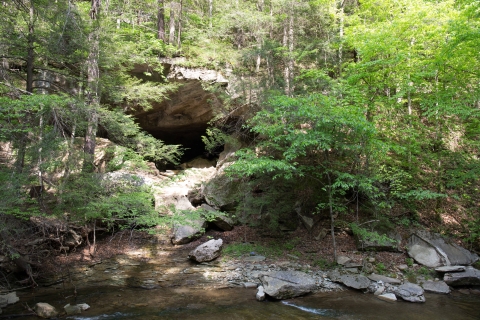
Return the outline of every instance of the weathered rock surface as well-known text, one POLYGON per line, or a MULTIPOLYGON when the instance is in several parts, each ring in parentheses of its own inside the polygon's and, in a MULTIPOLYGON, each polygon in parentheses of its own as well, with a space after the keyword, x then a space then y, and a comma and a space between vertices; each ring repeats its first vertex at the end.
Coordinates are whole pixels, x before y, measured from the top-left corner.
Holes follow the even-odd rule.
POLYGON ((196 220, 190 220, 188 225, 178 225, 174 227, 173 234, 171 240, 173 244, 178 245, 185 244, 190 242, 196 239, 201 236, 206 223, 204 219, 198 219, 196 220))
POLYGON ((370 280, 375 281, 381 281, 384 283, 396 284, 400 284, 402 283, 401 280, 384 276, 373 273, 372 275, 367 276, 370 280))
POLYGON ((406 283, 400 286, 399 286, 395 292, 395 294, 397 297, 410 302, 418 302, 420 303, 425 302, 424 292, 423 288, 418 285, 411 283, 406 283))
POLYGON ((461 272, 457 272, 447 273, 444 276, 444 282, 450 286, 469 286, 480 285, 480 271, 472 267, 467 267, 465 271, 461 272))
POLYGON ((16 292, 12 292, 4 295, 0 295, 0 308, 3 308, 10 304, 13 304, 19 301, 19 299, 16 294, 16 292))
POLYGON ((233 229, 234 223, 233 219, 230 218, 227 214, 219 212, 212 207, 206 204, 201 204, 201 208, 205 210, 210 214, 215 216, 214 220, 211 222, 214 224, 220 229, 225 231, 229 231, 233 229))
POLYGON ((33 308, 35 312, 39 317, 43 318, 47 318, 57 317, 59 313, 58 312, 54 307, 47 303, 37 303, 33 308))
POLYGON ((264 273, 260 278, 264 288, 264 292, 271 297, 278 299, 287 299, 307 294, 313 291, 316 287, 316 283, 314 279, 303 272, 297 271, 277 271, 273 272, 264 273))
POLYGON ((391 293, 385 293, 387 294, 378 295, 377 298, 380 298, 378 299, 386 301, 390 302, 394 302, 397 301, 395 294, 391 293))
POLYGON ((225 175, 224 171, 225 165, 218 170, 214 177, 202 186, 202 193, 205 197, 206 203, 211 206, 218 208, 222 211, 227 211, 234 209, 236 205, 236 198, 235 196, 238 189, 239 184, 235 181, 225 175))
POLYGON ((341 265, 345 265, 347 263, 351 261, 351 258, 350 258, 346 256, 341 256, 341 255, 337 257, 337 264, 341 265))
POLYGON ((257 290, 256 297, 257 300, 260 301, 264 301, 265 299, 265 295, 264 288, 263 286, 259 286, 257 290))
POLYGON ((222 239, 213 240, 213 239, 202 244, 190 252, 188 258, 200 263, 205 262, 211 261, 215 259, 220 255, 223 243, 222 239))
POLYGON ((449 286, 443 281, 426 281, 421 284, 423 288, 426 292, 429 292, 443 294, 449 294, 451 291, 449 286))
MULTIPOLYGON (((213 92, 204 89, 203 84, 208 82, 208 84, 219 84, 222 86, 227 86, 228 82, 221 73, 213 70, 187 68, 176 65, 170 61, 165 61, 164 66, 164 74, 170 82, 179 86, 176 91, 168 94, 168 98, 159 103, 154 101, 151 108, 147 110, 139 109, 133 112, 140 126, 154 136, 172 144, 181 144, 188 148, 195 148, 195 145, 189 145, 194 141, 201 145, 200 136, 204 134, 209 122, 214 116, 214 109, 220 106, 220 102, 213 92)), ((153 75, 147 80, 163 82, 162 76, 153 72, 145 65, 136 65, 131 74, 144 79, 144 72, 149 72, 153 75)))
POLYGON ((72 305, 68 304, 64 306, 64 309, 67 315, 72 315, 81 314, 81 312, 86 310, 90 308, 89 304, 83 303, 81 304, 72 305))
POLYGON ((409 237, 407 247, 409 255, 419 263, 429 267, 434 267, 456 265, 470 265, 478 260, 478 256, 452 242, 447 241, 438 234, 432 233, 425 231, 417 231, 409 237))
POLYGON ((462 272, 466 270, 465 266, 442 266, 444 267, 439 267, 435 268, 435 271, 442 273, 458 272, 462 272))
POLYGON ((327 274, 327 275, 332 281, 341 283, 348 287, 356 289, 367 289, 371 283, 371 281, 366 277, 362 275, 358 274, 340 274, 339 270, 335 270, 328 273, 327 274))

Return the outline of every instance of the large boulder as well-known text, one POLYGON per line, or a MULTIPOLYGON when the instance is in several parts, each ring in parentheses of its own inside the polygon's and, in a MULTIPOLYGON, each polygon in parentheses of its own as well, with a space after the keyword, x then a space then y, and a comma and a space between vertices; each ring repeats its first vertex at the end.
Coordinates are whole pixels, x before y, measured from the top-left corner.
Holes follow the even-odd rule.
POLYGON ((229 231, 233 229, 234 223, 233 219, 230 218, 227 214, 220 212, 216 210, 212 207, 206 204, 202 204, 201 207, 203 209, 207 212, 207 214, 211 216, 210 218, 213 218, 212 223, 217 227, 224 231, 229 231))
POLYGON ((216 175, 210 180, 202 186, 202 193, 204 196, 207 204, 213 207, 219 208, 222 211, 232 211, 235 209, 237 202, 237 194, 239 185, 238 181, 233 180, 233 179, 225 174, 224 170, 226 166, 222 166, 222 167, 218 169, 216 175))
POLYGON ((337 270, 333 270, 326 274, 332 281, 336 282, 341 283, 348 287, 359 290, 366 289, 370 286, 371 282, 368 278, 362 275, 358 274, 342 274, 337 270))
POLYGON ((465 271, 461 272, 457 272, 447 273, 444 276, 444 282, 450 286, 476 286, 480 285, 480 271, 472 267, 467 267, 465 271))
POLYGON ((266 294, 276 299, 287 299, 307 294, 313 291, 316 287, 316 283, 314 279, 303 272, 297 271, 276 271, 263 274, 260 278, 266 294))
POLYGON ((59 312, 54 307, 47 303, 40 303, 42 302, 38 303, 34 306, 34 310, 37 315, 42 318, 53 318, 58 316, 59 312))
POLYGON ((443 281, 426 281, 421 284, 421 285, 426 292, 436 293, 443 294, 447 294, 451 291, 449 286, 443 281))
POLYGON ((478 256, 474 254, 454 243, 445 239, 438 234, 425 231, 416 231, 409 237, 407 246, 408 254, 420 264, 430 267, 434 267, 456 265, 468 265, 472 264, 478 260, 478 256))
POLYGON ((425 302, 424 292, 423 288, 416 284, 410 283, 406 282, 408 283, 402 284, 404 285, 399 286, 395 292, 395 294, 397 297, 410 302, 418 302, 420 303, 425 302))
POLYGON ((171 242, 175 245, 179 245, 188 243, 198 238, 203 234, 206 223, 204 219, 200 218, 193 220, 186 220, 184 224, 178 224, 174 226, 173 230, 173 234, 171 238, 171 242))
POLYGON ((210 240, 200 245, 189 253, 189 259, 193 260, 200 263, 205 262, 211 261, 215 259, 220 255, 223 243, 222 238, 217 240, 210 240))

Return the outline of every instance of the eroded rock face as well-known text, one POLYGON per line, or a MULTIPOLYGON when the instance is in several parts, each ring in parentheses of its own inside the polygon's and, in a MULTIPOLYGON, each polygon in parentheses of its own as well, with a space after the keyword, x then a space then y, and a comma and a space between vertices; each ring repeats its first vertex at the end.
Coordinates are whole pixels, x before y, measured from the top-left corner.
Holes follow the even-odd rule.
MULTIPOLYGON (((133 114, 142 128, 154 136, 168 143, 177 144, 181 144, 189 148, 195 147, 191 143, 194 141, 201 143, 200 136, 204 134, 209 122, 214 118, 214 109, 219 107, 221 103, 214 93, 204 89, 204 85, 214 85, 226 87, 229 81, 220 73, 214 70, 187 68, 175 65, 171 62, 164 62, 164 75, 170 83, 177 84, 179 87, 174 93, 167 94, 169 98, 160 103, 153 103, 152 108, 148 110, 136 110, 133 114)), ((137 64, 131 74, 144 79, 143 73, 151 71, 147 66, 137 64)), ((156 75, 150 80, 162 82, 162 75, 156 75)))
POLYGON ((202 244, 190 252, 188 258, 200 263, 205 262, 211 261, 215 259, 220 256, 221 251, 223 243, 222 239, 216 240, 210 240, 202 244))
POLYGON ((297 271, 277 271, 267 273, 260 277, 262 283, 266 294, 276 299, 287 299, 303 295, 309 293, 315 289, 316 284, 314 279, 303 272, 297 271))
POLYGON ((422 286, 425 291, 428 292, 443 294, 447 294, 451 291, 449 286, 443 281, 427 281, 423 283, 422 282, 422 286))
POLYGON ((408 254, 419 263, 429 267, 435 267, 455 265, 470 265, 478 260, 478 256, 452 242, 447 241, 438 234, 432 233, 425 231, 417 231, 411 235, 408 241, 408 254))

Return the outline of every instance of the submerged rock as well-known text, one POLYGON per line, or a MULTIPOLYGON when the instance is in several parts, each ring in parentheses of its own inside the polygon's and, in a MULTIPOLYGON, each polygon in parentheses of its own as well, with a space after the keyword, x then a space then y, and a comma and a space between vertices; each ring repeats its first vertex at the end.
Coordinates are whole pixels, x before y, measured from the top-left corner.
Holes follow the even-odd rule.
POLYGON ((444 279, 445 283, 451 286, 471 286, 480 285, 480 271, 472 267, 467 267, 465 271, 461 272, 457 272, 447 273, 444 275, 444 279))
POLYGON ((220 255, 223 243, 222 238, 217 240, 210 240, 202 244, 190 252, 188 258, 200 263, 205 262, 211 261, 215 259, 220 255))
POLYGON ((307 294, 313 291, 316 287, 316 283, 314 279, 305 273, 300 271, 276 271, 272 272, 269 272, 259 277, 263 285, 264 291, 266 294, 276 299, 287 299, 307 294))
POLYGON ((16 294, 16 292, 12 292, 4 295, 0 295, 0 308, 6 307, 7 305, 12 304, 13 304, 19 301, 19 299, 16 294))
POLYGON ((38 316, 42 318, 47 318, 57 317, 59 313, 58 312, 54 307, 47 303, 42 303, 40 302, 35 305, 33 309, 38 316))
POLYGON ((425 302, 424 292, 423 288, 418 285, 411 283, 406 283, 400 286, 399 286, 395 292, 396 296, 410 302, 417 302, 421 303, 425 302))

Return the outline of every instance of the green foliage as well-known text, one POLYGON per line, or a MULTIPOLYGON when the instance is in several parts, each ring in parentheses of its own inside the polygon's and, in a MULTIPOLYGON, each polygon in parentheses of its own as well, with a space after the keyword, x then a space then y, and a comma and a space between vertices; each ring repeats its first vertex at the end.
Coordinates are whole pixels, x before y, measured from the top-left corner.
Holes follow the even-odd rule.
POLYGON ((351 223, 350 226, 355 236, 357 236, 360 240, 377 243, 381 245, 388 245, 397 244, 396 240, 390 238, 386 235, 385 234, 381 235, 377 232, 375 231, 369 231, 365 228, 361 227, 355 223, 351 223))

